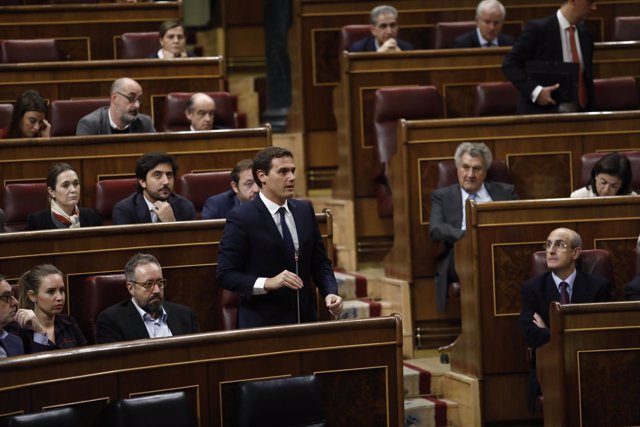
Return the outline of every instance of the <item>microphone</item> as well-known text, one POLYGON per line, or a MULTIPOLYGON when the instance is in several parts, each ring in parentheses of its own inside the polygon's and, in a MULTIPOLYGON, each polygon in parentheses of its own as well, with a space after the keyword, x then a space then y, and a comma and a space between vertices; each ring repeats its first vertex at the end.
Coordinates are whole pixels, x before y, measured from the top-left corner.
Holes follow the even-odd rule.
MULTIPOLYGON (((296 290, 297 306, 297 323, 299 324, 301 323, 300 308, 300 302, 299 289, 296 290)), ((298 277, 299 276, 299 272, 298 265, 299 256, 298 249, 294 249, 295 272, 295 273, 298 277)))

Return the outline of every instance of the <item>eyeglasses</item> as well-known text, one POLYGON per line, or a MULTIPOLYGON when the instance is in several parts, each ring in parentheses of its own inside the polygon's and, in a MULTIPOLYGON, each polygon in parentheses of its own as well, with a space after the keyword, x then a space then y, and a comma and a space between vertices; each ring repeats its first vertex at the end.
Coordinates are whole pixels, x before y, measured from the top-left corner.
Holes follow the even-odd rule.
POLYGON ((542 245, 544 249, 548 252, 552 250, 555 247, 557 251, 562 252, 566 251, 566 250, 570 249, 569 245, 563 241, 559 240, 554 242, 548 241, 542 245))
POLYGON ((126 94, 116 90, 114 92, 124 97, 129 102, 132 104, 136 102, 142 103, 142 95, 138 96, 134 94, 126 94))
POLYGON ((141 282, 131 281, 130 282, 138 285, 142 287, 146 290, 149 291, 153 289, 155 285, 156 286, 161 290, 165 288, 167 284, 167 279, 160 279, 156 280, 150 280, 145 282, 141 282))

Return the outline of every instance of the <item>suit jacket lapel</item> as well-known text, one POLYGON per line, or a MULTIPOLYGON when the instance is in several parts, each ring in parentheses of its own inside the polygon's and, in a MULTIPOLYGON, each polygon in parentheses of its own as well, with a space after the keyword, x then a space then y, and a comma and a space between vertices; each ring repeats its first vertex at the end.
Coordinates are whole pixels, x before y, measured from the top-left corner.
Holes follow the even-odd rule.
POLYGON ((461 228, 462 224, 462 211, 463 207, 460 186, 456 184, 450 187, 450 193, 445 200, 448 199, 450 200, 450 209, 445 206, 447 214, 450 210, 451 214, 451 218, 452 222, 449 224, 457 228, 461 228))
POLYGON ((586 280, 585 276, 581 272, 577 271, 576 277, 574 281, 571 298, 571 303, 583 303, 590 302, 587 297, 586 280))
POLYGON ((140 223, 151 223, 151 216, 148 207, 146 203, 142 192, 138 192, 134 200, 135 202, 136 215, 140 223))
POLYGON ((284 245, 284 241, 281 234, 276 225, 271 214, 258 195, 254 200, 256 200, 256 207, 263 223, 266 224, 266 231, 271 235, 273 240, 276 242, 282 253, 283 256, 285 250, 284 245))
POLYGON ((127 327, 131 327, 131 332, 134 339, 140 339, 137 337, 144 337, 148 338, 150 337, 143 320, 137 310, 134 306, 132 301, 129 299, 128 306, 128 313, 129 321, 127 327))

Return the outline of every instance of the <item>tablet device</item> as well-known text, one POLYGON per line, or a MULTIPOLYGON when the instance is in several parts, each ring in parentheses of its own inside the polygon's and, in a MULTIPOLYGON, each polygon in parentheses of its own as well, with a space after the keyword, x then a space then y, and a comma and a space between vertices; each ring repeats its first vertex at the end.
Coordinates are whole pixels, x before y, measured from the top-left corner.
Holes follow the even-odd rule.
POLYGON ((527 74, 541 86, 551 86, 559 82, 560 86, 557 90, 552 92, 552 98, 558 103, 578 103, 578 94, 579 64, 571 62, 543 61, 533 61, 527 61, 525 67, 527 74))

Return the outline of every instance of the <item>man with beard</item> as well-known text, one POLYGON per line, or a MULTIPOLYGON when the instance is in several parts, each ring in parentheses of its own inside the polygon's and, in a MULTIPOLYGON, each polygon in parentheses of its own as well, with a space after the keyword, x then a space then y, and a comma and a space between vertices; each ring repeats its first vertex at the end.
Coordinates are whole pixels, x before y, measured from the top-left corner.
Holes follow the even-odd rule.
POLYGON ((136 169, 136 177, 138 181, 138 190, 126 198, 120 201, 114 206, 112 214, 113 225, 182 221, 195 219, 195 209, 192 202, 181 196, 173 193, 174 179, 178 166, 174 157, 166 153, 153 152, 144 154, 137 160, 136 169))
POLYGON ((16 333, 23 329, 28 329, 41 334, 45 332, 44 328, 38 320, 33 310, 23 309, 18 309, 18 301, 13 294, 11 286, 5 279, 4 275, 0 275, 0 358, 20 355, 24 354, 24 347, 21 338, 11 333, 7 332, 4 328, 11 324, 9 328, 12 332, 16 333))
POLYGON ((114 81, 111 87, 110 102, 109 106, 102 107, 85 116, 79 121, 77 126, 76 135, 124 134, 129 133, 150 133, 155 131, 151 118, 147 115, 138 113, 142 97, 142 89, 139 83, 130 78, 124 77, 114 81))
POLYGON ((162 269, 154 255, 138 253, 129 259, 124 270, 127 282, 126 286, 132 298, 109 307, 102 312, 97 319, 97 342, 102 343, 151 338, 165 337, 200 332, 199 327, 192 310, 185 306, 164 301, 164 290, 167 285, 167 280, 163 278, 162 269))

